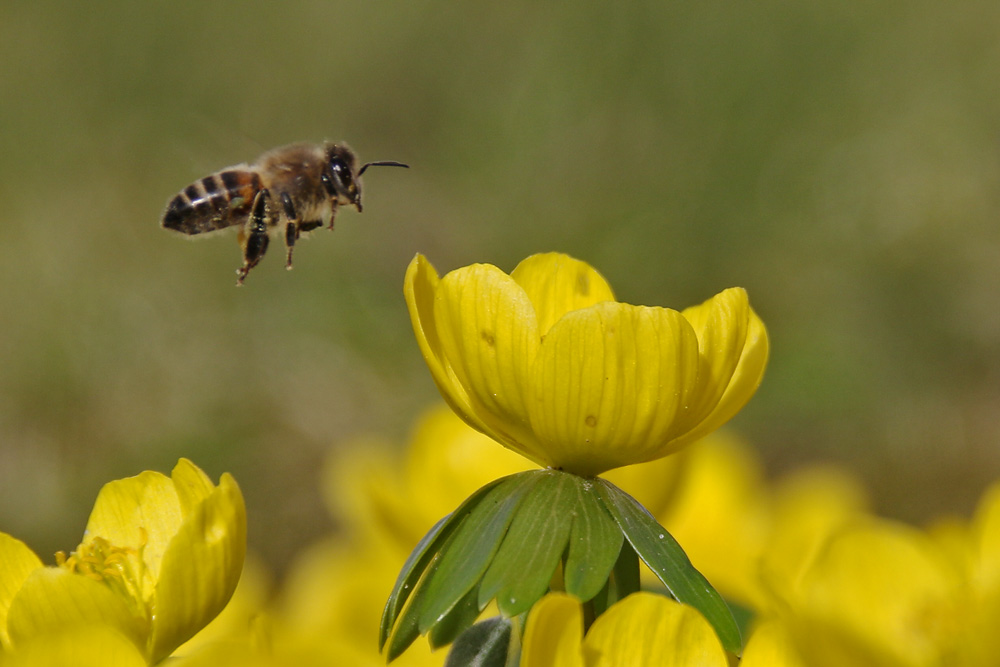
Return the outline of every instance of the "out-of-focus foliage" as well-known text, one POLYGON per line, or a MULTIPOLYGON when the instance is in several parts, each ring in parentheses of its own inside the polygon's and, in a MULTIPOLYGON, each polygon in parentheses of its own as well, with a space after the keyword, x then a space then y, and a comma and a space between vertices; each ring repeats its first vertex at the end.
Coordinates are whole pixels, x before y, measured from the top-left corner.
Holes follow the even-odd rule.
POLYGON ((708 2, 458 4, 432 0, 404 3, 288 2, 250 10, 203 3, 52 2, 7 3, 0 14, 0 406, 0 529, 19 535, 45 555, 72 540, 95 490, 104 480, 191 456, 215 476, 230 469, 247 493, 251 542, 269 562, 282 565, 298 547, 324 530, 313 472, 330 443, 379 428, 398 434, 435 392, 412 339, 400 291, 405 265, 420 250, 443 271, 481 260, 509 269, 535 251, 563 250, 597 267, 627 303, 696 303, 729 286, 746 287, 772 336, 772 359, 760 392, 737 426, 762 447, 771 470, 818 458, 847 461, 869 481, 878 507, 908 519, 946 508, 967 513, 987 481, 1000 475, 996 406, 1000 400, 1000 224, 1000 125, 1000 6, 990 0, 944 3, 708 2), (413 169, 367 172, 365 213, 343 212, 334 235, 321 230, 296 250, 296 269, 287 274, 274 248, 241 291, 232 286, 240 255, 232 238, 189 243, 157 227, 165 201, 194 179, 289 141, 347 140, 363 159, 405 160, 413 169))

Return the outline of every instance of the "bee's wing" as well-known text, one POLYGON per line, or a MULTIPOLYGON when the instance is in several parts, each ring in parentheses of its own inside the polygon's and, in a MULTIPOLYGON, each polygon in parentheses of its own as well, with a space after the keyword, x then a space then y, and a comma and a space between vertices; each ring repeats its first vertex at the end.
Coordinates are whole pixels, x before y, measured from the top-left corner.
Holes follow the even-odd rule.
POLYGON ((243 164, 210 175, 188 186, 170 201, 161 219, 161 226, 189 235, 203 234, 242 224, 246 221, 255 196, 262 186, 258 174, 243 164))

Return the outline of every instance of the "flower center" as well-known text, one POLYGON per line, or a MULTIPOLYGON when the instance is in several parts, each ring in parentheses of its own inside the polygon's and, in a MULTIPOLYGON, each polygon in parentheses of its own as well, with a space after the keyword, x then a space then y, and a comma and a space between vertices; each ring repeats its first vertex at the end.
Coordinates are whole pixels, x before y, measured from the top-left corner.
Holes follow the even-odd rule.
POLYGON ((110 588, 129 599, 139 601, 143 600, 141 583, 144 573, 142 553, 147 541, 146 530, 140 529, 140 544, 136 547, 127 547, 114 545, 107 539, 97 536, 80 544, 77 549, 68 555, 60 551, 55 554, 56 564, 70 571, 104 583, 110 588))

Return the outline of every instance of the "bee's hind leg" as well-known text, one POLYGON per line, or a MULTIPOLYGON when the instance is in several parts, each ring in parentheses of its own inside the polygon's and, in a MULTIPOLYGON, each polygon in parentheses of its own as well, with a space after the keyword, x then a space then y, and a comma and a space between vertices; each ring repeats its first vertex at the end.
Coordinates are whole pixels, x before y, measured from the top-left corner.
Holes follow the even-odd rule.
POLYGON ((261 189, 255 196, 248 219, 244 227, 239 230, 238 238, 243 252, 244 262, 242 267, 237 270, 238 279, 237 285, 243 284, 249 271, 258 264, 266 252, 269 242, 267 220, 267 201, 269 197, 268 189, 261 189))
POLYGON ((280 198, 286 220, 285 233, 285 241, 287 250, 286 269, 291 271, 292 267, 292 258, 294 246, 300 235, 301 222, 298 217, 293 203, 290 197, 287 193, 282 193, 280 198))

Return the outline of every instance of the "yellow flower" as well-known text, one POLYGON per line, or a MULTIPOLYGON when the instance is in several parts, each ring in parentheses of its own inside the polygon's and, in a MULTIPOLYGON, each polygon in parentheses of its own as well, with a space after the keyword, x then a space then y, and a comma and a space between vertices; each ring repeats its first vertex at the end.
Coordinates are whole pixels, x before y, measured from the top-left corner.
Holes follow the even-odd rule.
MULTIPOLYGON (((346 543, 343 538, 331 537, 301 552, 289 571, 275 611, 275 654, 295 646, 327 659, 315 664, 348 665, 355 667, 383 667, 387 660, 380 654, 376 640, 382 607, 405 556, 385 543, 363 537, 346 543)), ((417 641, 393 663, 399 667, 441 667, 448 653, 444 649, 432 652, 427 641, 417 641)), ((304 664, 300 662, 289 661, 283 664, 304 664)))
POLYGON ((871 518, 843 528, 831 536, 784 600, 783 618, 802 655, 811 666, 867 665, 878 666, 962 665, 975 664, 960 659, 962 631, 968 624, 971 611, 965 599, 960 572, 926 534, 902 524, 871 518))
POLYGON ((748 640, 740 661, 740 667, 805 667, 805 663, 800 656, 785 626, 775 618, 768 618, 763 620, 755 622, 753 630, 748 640))
POLYGON ((750 307, 744 289, 728 289, 703 304, 680 312, 664 308, 636 306, 615 302, 609 285, 591 266, 565 255, 553 253, 529 256, 509 276, 492 265, 471 265, 440 277, 425 258, 419 254, 408 267, 404 290, 418 344, 445 401, 470 425, 539 464, 589 477, 620 466, 657 459, 708 433, 727 421, 748 401, 760 383, 768 355, 768 340, 763 324, 750 307))
POLYGON ((554 593, 547 595, 533 607, 529 615, 522 644, 521 667, 627 667, 643 665, 668 665, 708 667, 728 667, 726 655, 712 628, 697 610, 660 595, 638 591, 613 605, 595 621, 584 637, 583 630, 583 615, 580 603, 566 594, 554 593))
POLYGON ((242 496, 233 478, 223 475, 217 488, 192 462, 182 459, 169 477, 150 471, 105 485, 97 499, 80 546, 69 556, 59 555, 57 567, 44 567, 25 545, 4 534, 0 540, 0 559, 5 565, 0 573, 0 636, 6 649, 26 654, 59 644, 59 637, 82 630, 99 630, 130 641, 148 665, 159 662, 216 616, 229 600, 240 576, 246 547, 246 514, 242 496))
POLYGON ((446 406, 439 403, 421 415, 401 455, 399 447, 370 438, 345 444, 332 453, 324 477, 323 491, 336 521, 362 540, 386 541, 399 549, 401 564, 413 546, 443 516, 449 513, 478 488, 499 477, 530 469, 530 462, 510 451, 496 447, 492 440, 467 426, 446 406))

